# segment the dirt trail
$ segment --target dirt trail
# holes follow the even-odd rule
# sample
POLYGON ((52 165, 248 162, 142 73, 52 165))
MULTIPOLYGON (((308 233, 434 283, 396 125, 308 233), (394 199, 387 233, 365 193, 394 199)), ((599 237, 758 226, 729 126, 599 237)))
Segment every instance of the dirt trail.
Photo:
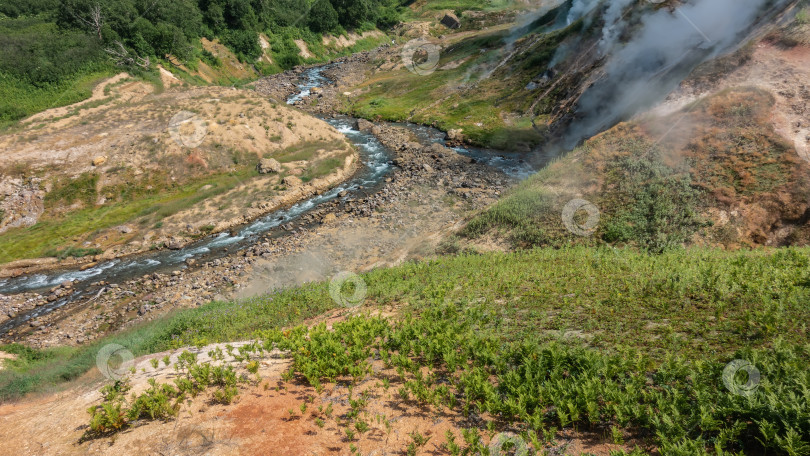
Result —
POLYGON ((131 77, 126 73, 120 73, 112 77, 101 82, 94 87, 92 94, 89 98, 81 102, 61 107, 49 109, 45 111, 35 114, 22 121, 24 123, 32 123, 56 119, 64 116, 74 110, 85 106, 90 105, 102 100, 107 97, 105 92, 107 88, 116 84, 125 79, 131 77))

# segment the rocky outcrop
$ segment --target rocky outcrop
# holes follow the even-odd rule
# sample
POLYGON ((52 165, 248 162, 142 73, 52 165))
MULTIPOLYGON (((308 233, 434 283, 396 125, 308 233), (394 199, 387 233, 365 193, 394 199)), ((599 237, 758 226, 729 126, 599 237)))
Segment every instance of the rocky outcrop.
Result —
POLYGON ((260 161, 257 166, 257 171, 261 174, 266 174, 277 173, 281 172, 282 168, 281 164, 276 160, 272 158, 267 158, 260 161))
POLYGON ((45 193, 40 187, 40 180, 35 178, 24 181, 20 179, 8 179, 2 175, 2 180, 0 184, 0 234, 12 228, 34 226, 44 211, 44 197, 45 193))
POLYGON ((295 188, 300 187, 303 183, 301 179, 296 176, 286 176, 282 181, 283 185, 289 188, 295 188))
POLYGON ((369 132, 374 128, 374 124, 371 122, 367 120, 363 119, 358 119, 354 124, 353 129, 362 132, 369 132))

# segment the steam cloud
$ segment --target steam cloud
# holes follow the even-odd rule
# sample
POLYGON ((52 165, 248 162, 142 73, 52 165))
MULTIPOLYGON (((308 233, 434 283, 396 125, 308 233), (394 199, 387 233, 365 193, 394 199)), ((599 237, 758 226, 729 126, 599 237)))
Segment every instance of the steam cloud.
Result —
MULTIPOLYGON (((631 116, 643 108, 650 106, 670 93, 696 66, 707 60, 729 52, 742 43, 758 22, 785 9, 793 0, 693 0, 673 10, 667 8, 647 9, 641 19, 642 26, 629 43, 620 43, 618 37, 627 21, 617 23, 633 0, 612 0, 604 13, 606 21, 602 39, 599 44, 600 52, 607 57, 604 76, 585 91, 579 101, 576 116, 564 135, 562 147, 570 150, 579 142, 631 116)), ((586 14, 598 0, 575 0, 569 15, 569 19, 579 14, 586 14)))

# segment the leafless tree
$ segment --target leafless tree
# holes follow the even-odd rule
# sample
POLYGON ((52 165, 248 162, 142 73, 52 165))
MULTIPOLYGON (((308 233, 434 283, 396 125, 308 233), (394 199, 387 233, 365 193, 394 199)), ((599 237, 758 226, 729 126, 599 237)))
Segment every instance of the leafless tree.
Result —
POLYGON ((102 40, 103 15, 101 6, 99 3, 95 3, 90 9, 87 15, 81 15, 71 11, 71 13, 77 20, 95 32, 99 40, 102 40))
POLYGON ((107 48, 105 50, 111 57, 115 61, 116 65, 123 66, 129 66, 136 65, 147 70, 150 66, 150 57, 143 58, 137 55, 130 53, 120 41, 115 41, 115 47, 107 48))

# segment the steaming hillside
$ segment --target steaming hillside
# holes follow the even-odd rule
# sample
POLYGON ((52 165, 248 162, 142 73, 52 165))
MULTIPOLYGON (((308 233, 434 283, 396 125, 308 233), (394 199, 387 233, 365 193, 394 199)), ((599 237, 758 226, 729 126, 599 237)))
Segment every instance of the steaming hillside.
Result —
POLYGON ((475 144, 513 150, 539 152, 538 162, 573 148, 576 144, 663 100, 679 83, 703 63, 727 54, 765 32, 775 22, 787 20, 796 13, 797 0, 704 0, 682 4, 678 2, 570 0, 559 2, 529 2, 529 8, 505 19, 501 13, 463 12, 460 31, 452 32, 428 21, 407 24, 397 31, 405 39, 426 40, 434 44, 433 66, 415 75, 400 64, 401 52, 394 52, 372 69, 371 76, 354 90, 345 107, 349 112, 369 118, 412 121, 434 124, 446 130, 462 130, 465 139, 475 144))
MULTIPOLYGON (((573 241, 643 245, 655 250, 688 243, 733 246, 806 244, 807 197, 807 117, 804 81, 808 80, 805 20, 801 2, 784 0, 702 1, 687 2, 577 1, 546 3, 505 26, 477 31, 464 28, 441 39, 441 53, 432 73, 415 75, 394 64, 398 55, 373 68, 368 81, 353 88, 348 110, 369 117, 432 123, 451 132, 452 141, 466 141, 518 151, 539 167, 564 157, 472 223, 464 232, 474 238, 491 232, 495 243, 503 236, 492 228, 505 227, 516 245, 556 245, 573 241), (585 199, 600 209, 601 223, 587 238, 572 237, 559 218, 568 200, 585 199), (652 226, 645 221, 656 213, 659 218, 652 226)), ((412 37, 414 28, 401 33, 412 37)))

